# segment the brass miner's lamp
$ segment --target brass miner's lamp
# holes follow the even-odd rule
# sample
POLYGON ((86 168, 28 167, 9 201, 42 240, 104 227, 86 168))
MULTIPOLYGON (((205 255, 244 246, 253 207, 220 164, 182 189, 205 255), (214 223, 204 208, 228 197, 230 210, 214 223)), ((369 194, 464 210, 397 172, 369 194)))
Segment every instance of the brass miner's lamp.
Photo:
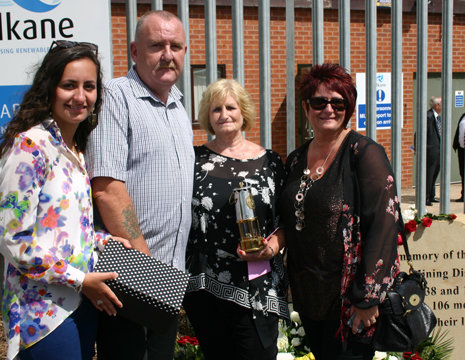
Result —
POLYGON ((233 190, 230 199, 230 204, 235 204, 236 217, 240 232, 241 239, 240 244, 242 251, 249 252, 257 251, 263 248, 263 239, 261 235, 258 220, 255 214, 255 205, 251 191, 251 186, 244 186, 242 181, 240 182, 238 187, 233 190))

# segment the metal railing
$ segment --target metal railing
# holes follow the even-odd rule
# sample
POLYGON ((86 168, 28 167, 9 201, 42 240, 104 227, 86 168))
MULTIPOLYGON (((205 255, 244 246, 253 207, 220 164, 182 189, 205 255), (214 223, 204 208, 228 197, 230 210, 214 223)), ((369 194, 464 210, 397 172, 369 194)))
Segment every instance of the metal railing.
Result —
MULTIPOLYGON (((427 92, 427 67, 428 1, 417 1, 417 52, 416 157, 416 207, 421 214, 425 213, 426 194, 426 126, 427 92)), ((450 176, 451 140, 449 136, 451 127, 452 101, 452 48, 453 0, 443 0, 442 19, 443 38, 442 47, 442 106, 441 177, 441 194, 440 213, 448 213, 450 208, 450 176)), ((401 178, 402 111, 403 107, 402 86, 402 0, 392 0, 391 17, 392 30, 391 41, 392 81, 391 146, 391 160, 400 195, 402 176, 401 178)), ((260 97, 260 135, 261 145, 267 148, 272 148, 271 129, 271 97, 270 0, 260 0, 258 4, 259 14, 260 97)), ((372 0, 365 0, 366 30, 366 134, 376 140, 376 86, 377 66, 376 62, 377 44, 377 11, 376 2, 372 0)), ((286 42, 288 46, 286 52, 287 110, 287 152, 295 149, 295 83, 294 28, 294 0, 286 0, 286 42)), ((244 85, 243 8, 243 0, 232 0, 233 76, 244 85)), ((215 81, 217 76, 216 17, 216 0, 205 0, 205 24, 207 83, 215 81)), ((350 71, 350 0, 339 0, 339 50, 340 64, 350 71)), ((313 63, 324 63, 324 38, 323 34, 324 14, 324 0, 313 0, 312 19, 312 31, 313 63)), ((126 0, 128 44, 133 38, 136 19, 137 0, 126 0)), ((180 89, 185 95, 185 110, 191 115, 191 83, 189 71, 184 71, 180 83, 180 89)), ((178 14, 186 30, 186 36, 189 44, 189 0, 177 0, 178 14)), ((152 9, 163 9, 163 0, 152 0, 152 9)), ((187 70, 190 63, 190 58, 187 54, 185 61, 187 70)), ((131 66, 130 53, 128 57, 131 66)))

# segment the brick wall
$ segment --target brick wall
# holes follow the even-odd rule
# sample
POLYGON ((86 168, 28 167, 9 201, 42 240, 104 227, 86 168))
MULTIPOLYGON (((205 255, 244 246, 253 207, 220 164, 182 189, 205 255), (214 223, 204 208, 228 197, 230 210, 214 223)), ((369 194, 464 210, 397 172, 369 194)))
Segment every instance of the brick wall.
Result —
MULTIPOLYGON (((272 141, 274 150, 286 158, 286 48, 285 9, 273 7, 271 11, 271 87, 272 141)), ((403 13, 403 24, 404 124, 402 131, 402 183, 404 187, 412 187, 413 155, 407 147, 413 143, 413 81, 416 68, 416 49, 417 33, 415 13, 403 13)), ((260 143, 259 94, 259 56, 258 7, 245 7, 244 15, 245 88, 251 93, 257 108, 257 117, 254 128, 246 135, 249 140, 260 143)), ((231 7, 219 6, 217 10, 217 64, 226 64, 226 76, 231 79, 233 72, 231 7)), ((113 49, 114 53, 114 77, 124 76, 127 71, 125 4, 112 4, 113 49)), ((310 64, 312 60, 312 52, 311 9, 299 9, 295 10, 295 72, 297 77, 298 64, 310 64)), ((365 72, 365 13, 361 11, 351 11, 351 73, 354 79, 356 73, 365 72)), ((192 64, 205 64, 204 6, 189 6, 190 45, 189 49, 192 64)), ((390 13, 386 11, 378 11, 377 30, 377 68, 378 72, 391 72, 391 32, 390 13)), ((441 72, 442 42, 441 14, 428 14, 428 72, 441 72)), ((325 10, 324 15, 325 61, 339 62, 338 14, 336 10, 325 10)), ((454 15, 453 56, 453 72, 465 72, 465 63, 465 15, 454 15)), ((390 130, 377 130, 377 141, 384 146, 390 157, 390 130)), ((194 125, 194 144, 198 145, 207 141, 206 133, 194 125)), ((138 16, 150 10, 150 5, 138 5, 138 16)), ((170 5, 163 8, 176 14, 176 6, 170 5)), ((298 121, 296 113, 296 144, 298 144, 298 121)), ((355 128, 355 116, 351 122, 355 128)))

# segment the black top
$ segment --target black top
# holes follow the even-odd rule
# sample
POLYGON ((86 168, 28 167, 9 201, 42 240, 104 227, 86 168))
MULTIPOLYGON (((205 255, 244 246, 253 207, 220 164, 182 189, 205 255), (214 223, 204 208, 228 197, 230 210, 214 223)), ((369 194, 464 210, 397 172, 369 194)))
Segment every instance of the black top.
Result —
POLYGON ((247 262, 240 259, 236 252, 240 239, 239 227, 236 221, 235 205, 230 203, 230 196, 240 182, 251 186, 258 220, 262 237, 266 237, 278 227, 279 219, 276 204, 283 187, 286 174, 282 160, 276 152, 267 149, 262 155, 252 159, 240 160, 226 157, 210 150, 204 146, 194 148, 196 154, 194 188, 192 204, 192 225, 187 248, 187 269, 191 275, 187 291, 195 291, 203 289, 222 299, 234 302, 241 306, 260 311, 264 316, 269 311, 287 318, 288 314, 285 292, 287 281, 281 254, 276 254, 271 263, 271 272, 261 276, 253 281, 249 281, 247 262))
MULTIPOLYGON (((342 328, 347 323, 350 307, 354 305, 359 308, 369 308, 383 301, 399 270, 399 264, 397 254, 397 238, 401 216, 392 169, 383 147, 366 137, 351 130, 344 140, 335 158, 322 178, 316 181, 305 197, 305 226, 302 232, 296 231, 296 220, 294 207, 295 197, 302 172, 307 163, 306 156, 310 141, 290 154, 286 163, 289 177, 280 200, 280 207, 286 234, 286 242, 289 250, 288 267, 295 310, 315 320, 328 320, 340 318, 342 328)), ((371 336, 375 327, 371 328, 361 336, 371 336)), ((348 329, 344 328, 341 336, 345 337, 348 329)))
POLYGON ((305 299, 305 309, 303 313, 315 320, 336 320, 340 318, 341 311, 340 290, 344 248, 340 236, 342 232, 341 219, 343 200, 342 162, 340 160, 347 141, 347 137, 343 142, 331 164, 327 164, 326 170, 322 177, 313 183, 312 187, 308 190, 304 203, 305 225, 301 232, 296 230, 296 220, 294 207, 303 172, 307 165, 307 150, 302 156, 287 179, 286 186, 281 197, 280 208, 284 215, 284 223, 286 231, 286 240, 289 251, 289 257, 288 266, 292 282, 296 284, 305 284, 290 287, 298 309, 301 299, 305 299))

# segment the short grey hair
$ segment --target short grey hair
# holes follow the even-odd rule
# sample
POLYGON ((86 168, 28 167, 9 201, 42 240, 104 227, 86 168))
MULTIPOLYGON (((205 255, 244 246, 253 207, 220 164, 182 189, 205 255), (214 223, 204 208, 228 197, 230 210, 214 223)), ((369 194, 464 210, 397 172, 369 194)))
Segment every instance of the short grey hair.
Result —
POLYGON ((432 97, 431 98, 429 102, 430 106, 430 108, 434 108, 435 106, 441 102, 441 97, 434 96, 432 97))
POLYGON ((166 21, 171 21, 172 19, 176 19, 182 24, 181 20, 175 15, 173 13, 163 10, 154 10, 147 12, 139 18, 139 19, 136 25, 135 36, 135 41, 137 44, 140 40, 140 36, 141 30, 146 20, 152 15, 157 16, 161 18, 166 21))

